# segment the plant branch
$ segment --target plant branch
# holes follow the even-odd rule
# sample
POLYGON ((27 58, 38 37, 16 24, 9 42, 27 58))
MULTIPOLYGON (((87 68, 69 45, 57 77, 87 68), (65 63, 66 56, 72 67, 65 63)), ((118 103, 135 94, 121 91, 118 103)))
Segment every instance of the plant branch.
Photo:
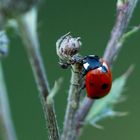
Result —
MULTIPOLYGON (((118 53, 122 47, 122 43, 120 46, 120 40, 122 37, 128 26, 130 20, 132 16, 134 10, 137 4, 138 0, 127 0, 126 2, 121 4, 117 5, 117 15, 116 22, 111 33, 111 36, 104 53, 103 58, 107 61, 110 66, 112 66, 112 64, 114 60, 118 54, 118 53)), ((119 1, 121 0, 117 0, 119 1)))
POLYGON ((15 130, 11 116, 11 112, 10 110, 8 98, 6 89, 5 85, 5 81, 4 80, 2 66, 1 61, 0 64, 0 126, 2 131, 3 129, 3 133, 2 134, 4 139, 7 140, 17 140, 17 138, 15 130))
POLYGON ((83 121, 85 118, 87 114, 84 112, 89 112, 90 108, 95 100, 91 99, 87 97, 84 98, 86 99, 84 99, 82 104, 77 112, 75 116, 75 119, 77 123, 77 127, 76 125, 77 129, 78 132, 81 127, 82 127, 83 121))
POLYGON ((79 106, 80 90, 80 82, 79 84, 80 79, 80 75, 79 64, 74 64, 71 71, 71 80, 68 96, 68 102, 66 110, 64 125, 63 131, 62 135, 61 140, 72 140, 72 139, 74 132, 73 130, 75 130, 74 127, 75 129, 74 117, 77 110, 79 106))
POLYGON ((50 89, 48 84, 48 80, 46 76, 42 59, 39 48, 39 42, 36 29, 37 25, 37 13, 36 9, 32 9, 32 10, 22 16, 18 18, 17 19, 18 24, 21 35, 21 37, 25 45, 26 50, 28 54, 28 59, 29 57, 30 62, 34 75, 36 82, 40 95, 41 101, 43 108, 46 121, 49 133, 49 139, 52 140, 59 140, 59 132, 56 117, 54 107, 54 103, 52 98, 52 102, 46 102, 48 101, 47 98, 50 93, 50 89))
MULTIPOLYGON (((116 22, 113 28, 110 39, 105 50, 103 57, 109 64, 111 67, 113 62, 113 61, 116 56, 117 56, 120 49, 121 49, 123 44, 120 44, 120 40, 127 28, 129 22, 133 13, 135 7, 138 1, 139 0, 127 0, 127 2, 123 3, 121 4, 123 5, 117 5, 117 15, 116 22)), ((75 131, 75 137, 72 139, 68 139, 71 140, 75 140, 79 137, 80 133, 80 130, 82 127, 81 123, 84 123, 84 120, 88 113, 90 109, 94 102, 94 100, 91 101, 90 99, 86 98, 83 102, 81 106, 78 110, 75 116, 76 116, 75 119, 76 124, 75 131), (82 116, 81 118, 81 114, 82 112, 82 116), (85 106, 89 105, 88 106, 88 107, 85 106)))

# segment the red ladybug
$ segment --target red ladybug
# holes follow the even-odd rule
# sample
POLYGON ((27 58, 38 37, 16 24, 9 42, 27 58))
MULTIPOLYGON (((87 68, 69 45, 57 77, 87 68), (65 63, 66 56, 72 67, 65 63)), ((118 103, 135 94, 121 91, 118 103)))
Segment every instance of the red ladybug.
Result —
POLYGON ((111 71, 107 63, 102 59, 97 56, 91 55, 87 56, 83 59, 83 75, 86 75, 85 79, 85 83, 87 94, 88 97, 94 99, 98 99, 103 97, 108 94, 111 88, 112 82, 112 76, 111 71))

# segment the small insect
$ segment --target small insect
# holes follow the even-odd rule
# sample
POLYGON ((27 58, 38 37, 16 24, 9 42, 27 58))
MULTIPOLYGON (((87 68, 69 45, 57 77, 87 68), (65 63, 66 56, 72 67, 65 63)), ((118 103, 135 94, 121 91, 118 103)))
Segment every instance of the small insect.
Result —
POLYGON ((106 62, 106 61, 99 57, 94 55, 88 55, 90 56, 86 56, 83 60, 83 68, 82 75, 85 76, 85 83, 87 94, 88 97, 94 99, 98 99, 103 97, 108 94, 111 88, 112 82, 112 76, 110 68, 106 62))

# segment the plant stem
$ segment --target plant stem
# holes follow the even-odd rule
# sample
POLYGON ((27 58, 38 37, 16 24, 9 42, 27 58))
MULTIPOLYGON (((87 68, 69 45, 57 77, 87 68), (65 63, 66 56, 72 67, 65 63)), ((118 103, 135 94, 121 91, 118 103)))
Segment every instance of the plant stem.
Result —
POLYGON ((31 11, 17 19, 18 24, 21 35, 21 37, 25 45, 26 50, 28 54, 28 59, 29 57, 30 62, 34 75, 36 82, 40 95, 41 101, 43 108, 46 121, 49 133, 49 139, 52 140, 59 140, 59 132, 56 117, 54 107, 54 103, 53 101, 48 103, 47 100, 48 102, 47 98, 50 92, 50 89, 48 84, 48 80, 46 76, 42 59, 39 48, 39 42, 36 29, 37 25, 36 17, 37 12, 36 9, 32 9, 31 11))
POLYGON ((118 54, 121 48, 122 48, 122 43, 120 46, 119 42, 121 38, 126 30, 128 26, 128 24, 132 16, 134 10, 137 4, 138 0, 129 0, 122 5, 117 7, 117 16, 115 24, 112 30, 110 40, 109 40, 103 56, 103 58, 107 61, 110 66, 112 66, 112 64, 114 60, 118 54))
MULTIPOLYGON (((122 7, 117 7, 117 16, 115 24, 112 31, 110 39, 106 48, 104 54, 103 58, 108 62, 108 64, 112 66, 113 61, 116 56, 118 55, 119 51, 122 47, 122 43, 121 46, 119 42, 120 40, 127 28, 129 22, 133 13, 133 12, 138 0, 128 0, 128 1, 121 6, 122 7)), ((91 100, 86 98, 83 102, 81 106, 78 110, 75 116, 76 116, 74 122, 76 122, 75 126, 76 124, 75 130, 71 130, 74 131, 75 131, 73 139, 67 139, 70 140, 77 140, 80 135, 80 130, 82 127, 81 123, 84 123, 85 118, 87 115, 90 109, 94 102, 94 99, 92 102, 91 100), (82 118, 81 116, 82 113, 82 118)))
POLYGON ((74 64, 71 71, 72 75, 71 76, 71 80, 68 96, 68 101, 65 117, 64 126, 62 135, 61 140, 72 140, 73 134, 74 132, 73 131, 75 126, 74 119, 75 114, 79 106, 80 90, 80 75, 79 64, 74 64))
POLYGON ((8 140, 17 140, 17 138, 15 130, 12 119, 11 115, 10 106, 9 108, 9 103, 8 99, 7 92, 4 79, 3 74, 2 65, 0 61, 0 118, 1 130, 3 130, 2 135, 3 135, 3 139, 8 140))
POLYGON ((84 98, 86 99, 84 99, 82 104, 78 110, 77 111, 74 117, 74 121, 73 121, 75 125, 74 130, 76 131, 73 131, 72 135, 71 140, 77 140, 79 137, 82 131, 81 127, 82 128, 84 124, 84 122, 83 121, 88 113, 90 109, 90 108, 92 105, 94 101, 94 100, 91 99, 87 97, 84 98))
POLYGON ((77 127, 77 131, 81 126, 82 128, 83 121, 86 116, 90 109, 90 108, 95 100, 91 99, 87 97, 85 97, 85 100, 84 98, 83 103, 80 107, 76 114, 75 119, 77 123, 78 121, 77 127), (87 113, 85 113, 86 111, 87 113), (80 122, 82 123, 79 123, 80 122))

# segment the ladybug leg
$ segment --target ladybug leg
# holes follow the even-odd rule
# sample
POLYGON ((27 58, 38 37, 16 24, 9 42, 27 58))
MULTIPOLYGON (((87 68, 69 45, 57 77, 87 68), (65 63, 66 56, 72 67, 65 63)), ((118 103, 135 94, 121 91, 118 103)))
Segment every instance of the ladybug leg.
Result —
POLYGON ((85 82, 84 82, 81 87, 82 90, 86 88, 86 86, 85 82))
POLYGON ((70 61, 72 65, 73 64, 77 63, 81 65, 82 67, 83 61, 83 57, 79 55, 76 55, 72 56, 72 57, 70 61))
MULTIPOLYGON (((74 55, 72 58, 71 62, 73 62, 73 64, 76 63, 80 64, 82 69, 81 76, 80 74, 80 79, 81 79, 86 75, 87 71, 87 70, 83 68, 83 64, 85 63, 85 58, 86 60, 87 56, 83 57, 79 55, 74 55)), ((75 73, 77 73, 76 71, 75 73)))
POLYGON ((79 85, 81 85, 80 90, 83 90, 86 86, 85 82, 85 78, 83 74, 81 74, 79 80, 80 82, 78 83, 82 83, 79 85))

